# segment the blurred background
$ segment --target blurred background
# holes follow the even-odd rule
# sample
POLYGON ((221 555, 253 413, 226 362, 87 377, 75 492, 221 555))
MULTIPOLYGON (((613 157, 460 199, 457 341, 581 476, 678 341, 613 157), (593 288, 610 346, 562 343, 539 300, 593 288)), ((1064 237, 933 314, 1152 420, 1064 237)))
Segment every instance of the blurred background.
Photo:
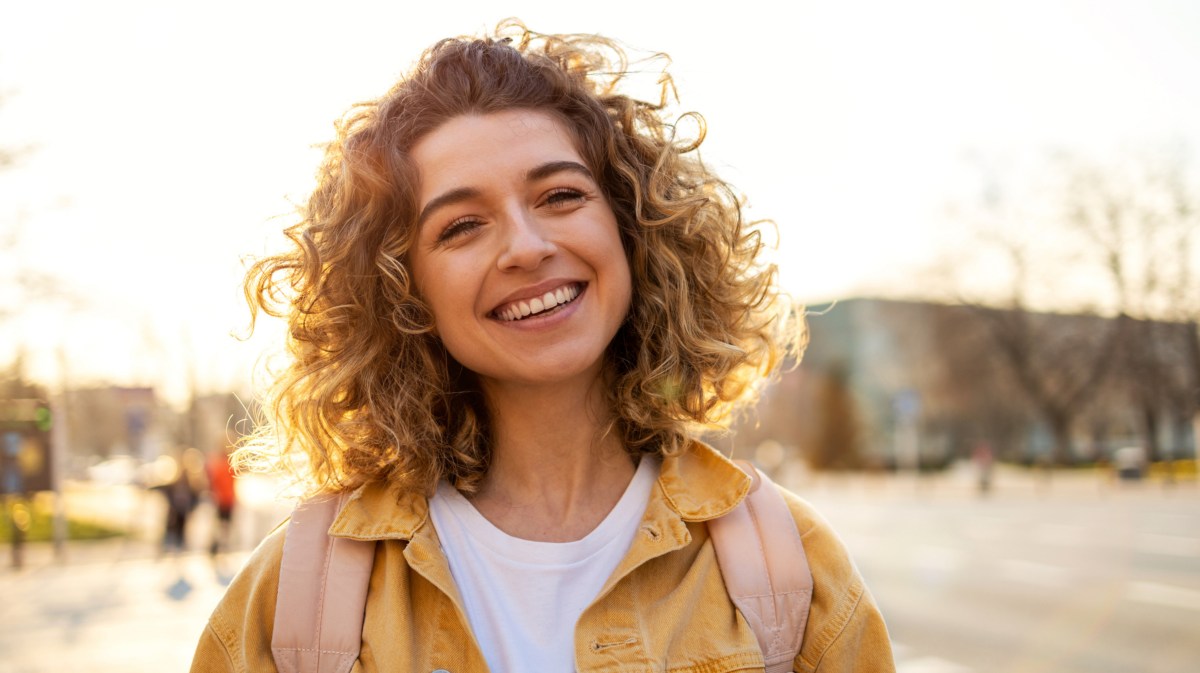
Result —
MULTIPOLYGON (((185 670, 205 619, 247 553, 290 509, 281 484, 262 476, 229 477, 224 454, 255 422, 264 366, 277 354, 283 329, 264 319, 251 337, 240 285, 246 260, 279 249, 336 121, 352 103, 382 94, 426 46, 445 36, 482 32, 512 14, 540 32, 600 32, 625 42, 641 57, 668 52, 683 111, 700 110, 708 124, 702 157, 746 195, 751 217, 774 220, 781 285, 808 306, 812 345, 720 446, 756 462, 819 506, 845 539, 889 620, 901 672, 1192 671, 1200 667, 1200 497, 1196 471, 1200 399, 1200 6, 1187 0, 772 3, 558 3, 254 2, 50 1, 7 7, 0 28, 0 488, 0 672, 185 670)), ((656 99, 657 60, 635 64, 629 87, 656 99)))

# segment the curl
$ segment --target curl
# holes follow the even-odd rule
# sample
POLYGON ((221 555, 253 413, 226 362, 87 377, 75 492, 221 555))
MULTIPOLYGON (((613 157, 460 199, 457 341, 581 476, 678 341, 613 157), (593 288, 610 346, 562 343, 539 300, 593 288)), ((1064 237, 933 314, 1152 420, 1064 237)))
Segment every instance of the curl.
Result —
POLYGON ((762 223, 745 223, 735 190, 709 170, 696 155, 706 133, 702 116, 691 112, 668 124, 661 115, 675 84, 664 70, 658 78, 660 101, 651 104, 620 93, 630 60, 616 42, 591 35, 543 35, 510 20, 500 23, 493 38, 442 40, 424 53, 410 73, 381 98, 355 106, 337 126, 318 173, 318 182, 297 223, 285 230, 293 248, 253 263, 243 284, 254 322, 258 311, 287 319, 289 364, 277 378, 266 409, 272 424, 241 449, 238 459, 244 465, 269 465, 295 473, 311 491, 348 488, 370 481, 386 481, 429 493, 440 479, 449 479, 465 492, 476 488, 490 465, 491 421, 473 374, 454 362, 433 335, 433 317, 413 282, 407 260, 416 225, 416 170, 409 152, 417 141, 453 117, 521 108, 550 111, 566 123, 615 213, 633 278, 633 306, 608 351, 608 432, 617 432, 631 453, 676 452, 697 428, 723 427, 737 410, 751 403, 784 358, 801 354, 804 335, 802 314, 776 286, 776 269, 762 260, 762 223), (679 122, 696 123, 697 133, 685 141, 675 137, 679 122))

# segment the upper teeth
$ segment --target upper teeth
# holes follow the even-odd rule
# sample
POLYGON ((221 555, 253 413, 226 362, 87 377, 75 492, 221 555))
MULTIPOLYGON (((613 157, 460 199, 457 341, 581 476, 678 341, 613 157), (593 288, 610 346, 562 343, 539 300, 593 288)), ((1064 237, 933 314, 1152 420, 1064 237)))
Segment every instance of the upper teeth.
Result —
POLYGON ((497 316, 506 321, 512 321, 547 311, 559 305, 568 303, 579 295, 579 289, 575 284, 560 287, 541 296, 532 299, 517 301, 496 310, 497 316))

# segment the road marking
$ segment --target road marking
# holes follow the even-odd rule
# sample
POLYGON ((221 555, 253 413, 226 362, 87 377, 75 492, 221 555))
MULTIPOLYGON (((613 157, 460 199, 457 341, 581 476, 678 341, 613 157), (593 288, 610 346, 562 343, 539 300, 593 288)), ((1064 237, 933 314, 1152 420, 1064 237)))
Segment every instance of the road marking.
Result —
POLYGON ((938 657, 930 656, 912 660, 896 661, 896 673, 972 673, 972 669, 938 657))
POLYGON ((1052 523, 1043 523, 1037 525, 1034 530, 1035 539, 1042 543, 1057 544, 1071 546, 1077 546, 1087 541, 1088 537, 1086 529, 1082 526, 1052 523))
POLYGON ((1143 534, 1136 539, 1135 546, 1136 551, 1153 554, 1178 556, 1190 558, 1200 558, 1200 539, 1180 536, 1161 534, 1143 534))
POLYGON ((1150 582, 1132 582, 1126 592, 1126 598, 1133 601, 1163 606, 1174 607, 1196 611, 1200 611, 1200 591, 1176 586, 1150 582))
POLYGON ((965 536, 978 541, 994 541, 1002 538, 1005 532, 1004 527, 1006 522, 993 518, 984 518, 980 517, 962 532, 965 536))
POLYGON ((911 648, 902 643, 892 641, 891 645, 897 673, 972 673, 972 669, 944 659, 934 656, 915 657, 911 648))
POLYGON ((966 565, 966 555, 963 551, 953 548, 928 545, 921 545, 914 549, 911 561, 922 577, 928 581, 943 581, 956 574, 966 565))
POLYGON ((1059 588, 1064 586, 1069 582, 1070 574, 1068 570, 1064 568, 1020 559, 1004 559, 999 561, 1000 569, 1000 575, 1006 579, 1048 588, 1059 588))
POLYGON ((951 571, 961 568, 965 563, 965 552, 954 548, 929 545, 923 545, 916 548, 914 556, 914 561, 917 565, 931 569, 951 571))

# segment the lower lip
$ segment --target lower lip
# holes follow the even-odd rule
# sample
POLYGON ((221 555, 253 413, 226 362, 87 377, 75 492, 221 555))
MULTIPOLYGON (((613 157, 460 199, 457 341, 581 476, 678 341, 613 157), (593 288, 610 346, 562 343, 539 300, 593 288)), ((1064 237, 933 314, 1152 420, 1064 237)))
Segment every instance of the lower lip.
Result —
POLYGON ((588 286, 584 285, 574 299, 570 302, 549 312, 518 320, 507 321, 495 319, 501 326, 519 329, 542 329, 552 327, 566 319, 575 312, 587 292, 588 286))

